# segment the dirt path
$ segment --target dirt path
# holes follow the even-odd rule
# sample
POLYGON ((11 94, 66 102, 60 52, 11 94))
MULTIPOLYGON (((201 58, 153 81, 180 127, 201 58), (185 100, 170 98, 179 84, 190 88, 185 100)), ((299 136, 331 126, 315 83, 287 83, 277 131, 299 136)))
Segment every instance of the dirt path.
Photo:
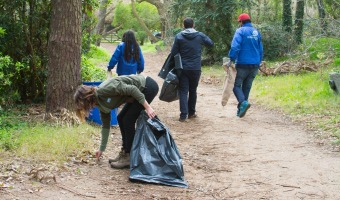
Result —
MULTIPOLYGON (((198 90, 197 113, 200 117, 183 123, 178 122, 179 114, 179 108, 178 101, 170 103, 162 102, 157 99, 151 104, 161 119, 169 128, 183 158, 185 177, 189 184, 189 189, 150 184, 132 183, 128 180, 129 170, 117 170, 109 168, 106 160, 119 152, 120 134, 117 128, 113 129, 114 134, 103 159, 99 165, 80 165, 74 164, 69 167, 75 170, 57 175, 57 184, 44 184, 23 180, 10 190, 0 190, 0 199, 145 199, 291 199, 340 199, 340 152, 333 152, 317 143, 310 132, 306 131, 301 125, 295 124, 280 114, 270 111, 265 111, 254 103, 245 117, 241 119, 236 117, 236 100, 232 99, 228 105, 223 108, 220 103, 221 86, 206 85, 201 83, 198 90)), ((165 52, 156 54, 145 54, 146 64, 146 69, 144 73, 153 77, 162 87, 162 79, 156 76, 167 55, 165 52)), ((105 46, 112 50, 113 46, 105 46)))

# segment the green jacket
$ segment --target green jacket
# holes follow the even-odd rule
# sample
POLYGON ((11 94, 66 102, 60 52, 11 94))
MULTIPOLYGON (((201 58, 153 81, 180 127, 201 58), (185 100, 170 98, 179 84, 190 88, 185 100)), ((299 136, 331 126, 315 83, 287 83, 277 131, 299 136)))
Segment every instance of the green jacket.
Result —
POLYGON ((132 99, 136 100, 143 105, 145 101, 145 95, 141 92, 145 89, 146 79, 143 75, 128 75, 126 76, 119 76, 105 81, 99 85, 97 89, 95 94, 97 101, 98 105, 97 106, 100 111, 102 124, 102 138, 101 142, 100 151, 105 151, 108 139, 110 128, 111 114, 111 110, 118 107, 123 104, 132 99))

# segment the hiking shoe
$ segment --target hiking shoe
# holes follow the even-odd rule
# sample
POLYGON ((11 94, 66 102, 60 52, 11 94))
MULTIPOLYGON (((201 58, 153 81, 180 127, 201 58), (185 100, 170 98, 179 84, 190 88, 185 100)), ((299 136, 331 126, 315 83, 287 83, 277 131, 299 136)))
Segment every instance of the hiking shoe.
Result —
POLYGON ((248 101, 243 101, 240 106, 239 111, 239 116, 240 118, 244 117, 247 111, 250 107, 250 103, 249 105, 248 101))
POLYGON ((197 114, 191 114, 193 115, 189 115, 188 118, 189 119, 193 119, 198 117, 197 114))
POLYGON ((108 163, 109 161, 109 164, 113 162, 115 162, 119 160, 120 158, 125 156, 125 152, 123 148, 121 148, 121 150, 116 158, 112 159, 109 158, 108 163))
POLYGON ((186 120, 186 118, 179 118, 179 122, 185 122, 186 120))
POLYGON ((241 103, 238 103, 237 108, 237 112, 236 116, 239 117, 240 109, 240 107, 241 103))
POLYGON ((124 156, 120 157, 120 159, 115 162, 111 162, 110 164, 112 169, 113 168, 118 169, 129 168, 130 166, 130 154, 128 153, 124 153, 124 156))

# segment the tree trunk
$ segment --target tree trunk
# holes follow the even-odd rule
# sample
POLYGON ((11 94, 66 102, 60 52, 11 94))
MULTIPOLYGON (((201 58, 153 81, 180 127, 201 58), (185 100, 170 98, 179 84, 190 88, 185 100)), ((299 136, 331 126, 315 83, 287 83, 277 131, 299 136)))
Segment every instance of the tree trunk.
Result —
POLYGON ((74 105, 73 96, 77 86, 81 84, 80 61, 81 63, 81 16, 82 0, 69 0, 65 1, 57 0, 51 0, 52 10, 50 29, 50 34, 48 46, 48 56, 49 60, 47 66, 48 71, 46 93, 46 113, 51 113, 63 108, 70 110, 74 110, 74 105))
POLYGON ((287 31, 288 32, 292 32, 292 17, 291 4, 291 0, 283 0, 283 14, 282 18, 283 16, 282 22, 283 20, 283 30, 287 31))
POLYGON ((297 0, 296 5, 295 23, 295 28, 294 32, 295 40, 297 44, 301 44, 302 42, 303 33, 304 19, 304 0, 297 0))
POLYGON ((153 0, 139 0, 136 2, 147 2, 153 5, 157 8, 158 13, 160 17, 161 25, 161 33, 162 39, 164 39, 169 26, 169 21, 167 21, 171 18, 167 16, 167 7, 170 2, 169 1, 153 0))
POLYGON ((327 23, 325 19, 326 15, 325 9, 324 6, 323 0, 317 0, 318 9, 320 22, 321 26, 321 30, 322 34, 327 35, 327 23))
POLYGON ((134 0, 131 0, 132 12, 134 16, 135 16, 137 20, 140 24, 141 26, 147 34, 149 37, 152 43, 157 42, 158 40, 152 33, 148 28, 144 22, 139 16, 137 12, 135 7, 135 3, 134 0))
POLYGON ((96 28, 96 33, 98 36, 98 38, 95 43, 97 45, 95 46, 100 46, 102 35, 103 33, 105 20, 107 9, 108 0, 101 0, 100 5, 99 13, 98 18, 98 22, 96 28))

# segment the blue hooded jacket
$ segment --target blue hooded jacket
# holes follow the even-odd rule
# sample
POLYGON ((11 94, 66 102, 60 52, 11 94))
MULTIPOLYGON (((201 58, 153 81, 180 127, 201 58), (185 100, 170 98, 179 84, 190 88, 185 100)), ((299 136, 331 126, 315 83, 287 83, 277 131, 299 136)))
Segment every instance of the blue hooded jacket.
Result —
POLYGON ((251 23, 247 23, 242 25, 242 27, 238 28, 235 33, 232 41, 231 48, 229 52, 229 56, 230 60, 235 62, 237 66, 238 65, 247 66, 251 66, 255 65, 257 67, 259 66, 263 58, 263 47, 262 42, 261 35, 259 31, 253 27, 251 23))
POLYGON ((123 42, 121 42, 117 47, 113 55, 112 56, 108 65, 108 70, 109 70, 113 69, 116 64, 118 63, 116 71, 118 75, 118 76, 125 75, 129 75, 138 73, 138 74, 144 71, 144 58, 141 49, 139 49, 140 51, 140 59, 137 61, 135 61, 132 57, 128 63, 124 58, 124 53, 125 43, 123 42))
POLYGON ((174 56, 178 53, 180 53, 182 64, 184 70, 201 70, 201 62, 202 46, 212 47, 214 44, 212 40, 207 36, 201 32, 199 32, 192 28, 189 28, 182 31, 176 35, 174 43, 171 50, 171 54, 174 56))

